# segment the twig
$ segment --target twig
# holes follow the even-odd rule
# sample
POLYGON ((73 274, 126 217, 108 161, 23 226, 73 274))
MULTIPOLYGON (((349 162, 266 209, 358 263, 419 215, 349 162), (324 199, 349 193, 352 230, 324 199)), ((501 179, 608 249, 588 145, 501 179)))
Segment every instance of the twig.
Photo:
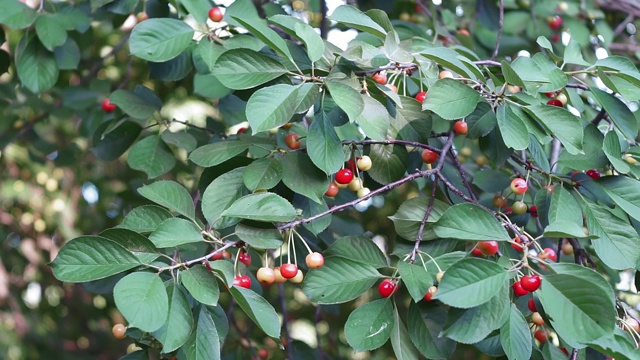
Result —
POLYGON ((365 76, 377 73, 381 71, 387 70, 404 69, 409 69, 413 70, 418 68, 418 65, 412 63, 406 64, 399 64, 395 63, 397 64, 384 66, 373 69, 361 71, 356 71, 355 74, 359 76, 365 76))
POLYGON ((597 126, 600 121, 605 118, 606 114, 606 111, 603 107, 600 111, 594 118, 590 123, 597 126))
POLYGON ((491 57, 491 60, 495 60, 498 54, 503 31, 504 19, 504 0, 500 0, 499 5, 499 25, 495 47, 491 57))
POLYGON ((165 271, 170 271, 180 267, 188 267, 194 264, 204 262, 202 261, 207 261, 214 256, 219 253, 227 249, 235 246, 239 242, 235 241, 227 243, 214 251, 204 256, 194 259, 175 264, 171 266, 159 268, 158 273, 165 271))
POLYGON ((501 63, 497 61, 491 60, 481 60, 479 61, 474 61, 474 64, 476 65, 483 66, 481 65, 488 66, 501 66, 501 63))
POLYGON ((635 18, 634 14, 629 14, 625 19, 624 21, 623 21, 614 29, 612 39, 614 39, 622 33, 628 24, 632 22, 635 18))
POLYGON ((419 249, 420 244, 422 240, 422 235, 424 231, 425 226, 432 211, 435 197, 437 189, 439 179, 440 178, 436 177, 433 182, 432 186, 432 190, 427 209, 418 229, 418 234, 414 246, 414 248, 410 255, 410 263, 415 263, 415 257, 419 249))
POLYGON ((453 160, 453 164, 457 169, 461 177, 461 179, 467 190, 470 196, 473 200, 477 200, 477 198, 473 191, 471 186, 469 182, 466 177, 466 175, 461 163, 460 162, 457 157, 452 148, 450 148, 449 151, 453 160))
MULTIPOLYGON (((596 265, 588 253, 581 245, 579 241, 575 238, 569 238, 567 239, 572 246, 574 250, 574 260, 576 264, 584 265, 588 265, 595 270, 596 265)), ((559 259, 559 255, 558 257, 557 259, 559 259)))
MULTIPOLYGON (((360 145, 372 145, 376 144, 383 145, 401 145, 424 148, 431 150, 437 153, 441 153, 442 150, 432 146, 418 142, 409 141, 403 140, 368 140, 356 141, 349 140, 341 142, 344 145, 349 145, 353 144, 360 145)), ((443 134, 448 136, 448 133, 443 134)), ((442 135, 441 133, 437 135, 442 135)))
POLYGON ((575 347, 572 351, 571 355, 570 360, 577 360, 578 355, 579 351, 579 349, 575 349, 575 347))
POLYGON ((328 35, 328 30, 329 30, 326 15, 327 17, 327 9, 326 0, 320 0, 320 11, 321 15, 320 28, 320 32, 321 38, 326 40, 328 35))

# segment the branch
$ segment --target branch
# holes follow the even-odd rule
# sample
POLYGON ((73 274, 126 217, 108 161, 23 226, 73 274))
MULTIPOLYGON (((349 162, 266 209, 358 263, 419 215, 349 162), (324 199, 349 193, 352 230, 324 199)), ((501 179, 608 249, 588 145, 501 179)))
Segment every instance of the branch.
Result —
POLYGON ((329 28, 328 27, 328 23, 326 17, 327 13, 327 9, 326 0, 320 0, 320 11, 321 15, 320 28, 320 32, 321 38, 326 40, 328 35, 329 28))
POLYGON ((188 267, 194 264, 203 262, 208 260, 217 254, 229 248, 236 246, 239 241, 234 241, 228 242, 226 244, 212 252, 204 256, 194 259, 187 261, 181 262, 171 266, 159 268, 158 273, 169 270, 170 271, 180 267, 188 267))
POLYGON ((605 118, 606 114, 606 111, 603 107, 600 111, 594 118, 590 123, 597 126, 600 121, 605 118))
POLYGON ((494 60, 483 60, 479 61, 474 61, 474 64, 477 65, 482 66, 480 65, 489 66, 501 66, 501 63, 494 60))
POLYGON ((498 54, 501 40, 503 31, 504 19, 504 0, 500 0, 499 5, 499 25, 495 47, 491 57, 491 60, 495 60, 498 54))
POLYGON ((628 24, 632 22, 635 18, 634 14, 629 14, 625 19, 625 20, 618 25, 614 30, 612 39, 614 39, 622 33, 628 24))
POLYGON ((466 188, 469 194, 473 200, 477 200, 477 198, 474 193, 471 186, 466 177, 466 173, 457 157, 452 148, 450 148, 449 151, 453 160, 453 164, 457 169, 460 174, 462 181, 466 188))
MULTIPOLYGON (((401 145, 424 148, 431 150, 437 153, 441 153, 442 150, 432 146, 418 142, 409 141, 403 140, 368 140, 356 141, 349 140, 341 142, 344 145, 349 145, 353 144, 360 145, 371 145, 375 144, 386 145, 401 145)), ((448 136, 448 133, 443 134, 448 136)), ((436 135, 442 135, 441 133, 436 135)))
POLYGON ((418 65, 412 63, 406 64, 401 64, 395 63, 397 64, 384 66, 369 70, 361 71, 356 71, 355 74, 359 76, 366 76, 374 74, 384 70, 405 69, 409 69, 413 70, 418 68, 418 65))
POLYGON ((425 226, 432 211, 435 197, 438 184, 439 178, 436 177, 433 182, 431 196, 429 200, 428 207, 418 229, 418 234, 417 238, 415 242, 414 248, 410 256, 410 263, 415 263, 415 257, 419 249, 420 244, 422 240, 422 235, 424 231, 425 226))

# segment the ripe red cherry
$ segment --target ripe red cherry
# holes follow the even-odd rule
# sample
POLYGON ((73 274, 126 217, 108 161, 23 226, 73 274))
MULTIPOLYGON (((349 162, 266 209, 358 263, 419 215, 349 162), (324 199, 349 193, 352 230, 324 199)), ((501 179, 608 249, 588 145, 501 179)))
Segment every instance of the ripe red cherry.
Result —
POLYGON ((240 134, 246 132, 247 128, 246 127, 242 127, 238 129, 236 133, 236 134, 240 134))
POLYGON ((541 330, 537 330, 534 334, 535 339, 542 343, 546 342, 547 338, 547 335, 545 331, 541 330))
POLYGON ((556 99, 552 99, 547 102, 547 105, 559 107, 563 107, 563 105, 561 101, 556 99))
POLYGON ((437 292, 438 288, 436 286, 433 286, 429 287, 426 294, 424 295, 423 300, 427 301, 427 302, 431 301, 433 297, 437 292))
POLYGON ((435 152, 431 150, 427 149, 425 149, 422 153, 421 155, 422 159, 425 164, 429 164, 433 163, 437 160, 439 155, 435 152))
POLYGON ((601 177, 601 175, 599 171, 595 169, 591 169, 586 171, 586 175, 587 175, 593 179, 597 179, 601 177))
POLYGON ((415 99, 422 103, 423 103, 427 95, 427 92, 425 91, 421 91, 423 92, 419 92, 415 97, 415 99))
POLYGON ((525 180, 521 178, 517 178, 513 179, 510 185, 511 190, 514 194, 521 195, 525 193, 527 191, 528 187, 526 180, 525 180))
POLYGON ((483 255, 480 249, 476 247, 472 251, 472 255, 475 257, 479 257, 483 256, 483 255))
POLYGON ((457 134, 462 135, 466 135, 468 132, 468 126, 466 122, 462 121, 456 121, 453 127, 454 132, 457 134))
POLYGON ((520 282, 523 289, 529 292, 533 292, 540 288, 541 282, 541 278, 537 275, 526 275, 521 278, 520 282))
POLYGON ((289 133, 285 138, 285 142, 287 146, 291 149, 295 150, 300 148, 301 144, 299 135, 295 133, 289 133))
POLYGON ((257 354, 260 359, 268 359, 269 355, 269 351, 263 348, 257 351, 257 354))
POLYGON ((534 299, 532 298, 530 298, 527 303, 529 310, 533 312, 537 312, 537 311, 534 299))
POLYGON ((497 241, 480 241, 477 246, 477 248, 481 251, 483 255, 488 256, 489 256, 493 255, 497 253, 499 249, 499 246, 497 241))
POLYGON ((333 197, 337 195, 339 191, 339 189, 336 183, 331 181, 326 192, 325 193, 326 196, 333 197))
POLYGON ((519 297, 523 296, 529 293, 529 292, 522 288, 521 282, 517 281, 513 284, 512 288, 514 292, 515 295, 519 297))
POLYGON ((247 288, 248 290, 251 286, 251 280, 248 275, 244 275, 242 276, 238 275, 234 278, 233 285, 233 286, 247 288))
POLYGON ((274 283, 276 278, 274 270, 270 268, 266 267, 262 267, 257 270, 256 276, 257 280, 261 283, 267 285, 274 283))
POLYGON ((389 279, 384 279, 380 284, 378 288, 378 290, 381 296, 386 298, 387 297, 391 296, 395 291, 396 287, 396 283, 394 281, 389 279))
POLYGON ((519 252, 523 252, 525 246, 521 243, 523 243, 520 237, 516 237, 515 239, 514 237, 514 243, 510 243, 511 247, 514 249, 519 252))
POLYGON ((557 259, 557 255, 555 250, 551 248, 547 248, 543 249, 543 252, 538 255, 539 258, 544 260, 547 259, 553 262, 555 262, 557 259))
POLYGON ((215 253, 211 259, 215 261, 216 260, 229 259, 231 258, 231 254, 227 251, 226 250, 224 251, 215 253))
POLYGON ((298 269, 297 265, 288 263, 289 264, 283 264, 280 268, 280 272, 282 276, 286 279, 290 279, 294 278, 297 274, 298 273, 298 269))
POLYGON ((208 17, 214 22, 219 22, 223 19, 223 15, 221 9, 218 7, 213 7, 215 8, 211 8, 208 13, 208 17))
POLYGON ((238 261, 242 262, 244 264, 248 267, 251 265, 252 259, 250 254, 244 251, 241 251, 238 257, 238 261))
POLYGON ((529 207, 529 212, 532 217, 538 217, 537 207, 535 205, 531 205, 533 206, 529 207))
POLYGON ((353 173, 351 170, 347 169, 340 169, 335 175, 335 181, 339 184, 349 184, 353 178, 353 173))
POLYGON ((387 83, 387 77, 385 74, 381 73, 377 73, 372 76, 372 77, 377 83, 383 85, 387 83))
POLYGON ((562 17, 558 16, 554 16, 554 17, 548 19, 548 23, 549 27, 553 30, 557 30, 560 29, 563 23, 563 21, 562 17))
POLYGON ((110 99, 108 98, 107 98, 102 101, 101 105, 104 112, 109 113, 115 111, 115 110, 117 106, 114 104, 110 103, 110 99))
POLYGON ((324 264, 324 258, 322 254, 317 252, 311 252, 313 253, 308 254, 305 259, 307 266, 311 269, 317 269, 323 266, 324 264))

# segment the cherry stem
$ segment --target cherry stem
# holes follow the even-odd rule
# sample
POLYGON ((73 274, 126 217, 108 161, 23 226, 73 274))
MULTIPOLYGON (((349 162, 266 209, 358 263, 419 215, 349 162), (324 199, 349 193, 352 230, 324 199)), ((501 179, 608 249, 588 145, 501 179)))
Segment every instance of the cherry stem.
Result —
POLYGON ((307 243, 301 235, 294 229, 292 229, 294 232, 298 237, 304 245, 308 251, 309 254, 313 252, 307 243))

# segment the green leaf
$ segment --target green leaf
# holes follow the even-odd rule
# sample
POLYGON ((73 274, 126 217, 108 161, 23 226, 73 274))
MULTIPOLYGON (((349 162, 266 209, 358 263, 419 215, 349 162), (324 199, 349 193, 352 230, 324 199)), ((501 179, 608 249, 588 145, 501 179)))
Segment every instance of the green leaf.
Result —
POLYGON ((451 238, 463 240, 487 240, 510 241, 511 239, 507 232, 497 219, 489 212, 476 205, 467 203, 462 203, 448 208, 440 218, 435 225, 434 230, 437 236, 441 238, 451 238))
POLYGON ((344 303, 353 300, 372 287, 381 276, 373 266, 337 257, 326 258, 324 266, 317 270, 309 272, 303 284, 303 290, 309 299, 320 304, 333 304, 344 303))
POLYGON ((136 232, 127 229, 117 228, 103 230, 99 235, 105 238, 115 241, 137 257, 141 263, 146 264, 150 263, 160 256, 158 251, 152 242, 142 235, 136 232))
POLYGON ((269 336, 276 339, 280 337, 280 319, 272 306, 262 297, 251 290, 239 287, 231 287, 229 290, 234 299, 237 303, 247 315, 250 318, 269 336))
POLYGON ((40 41, 44 47, 51 51, 55 48, 63 45, 67 39, 67 33, 65 28, 61 22, 62 19, 54 14, 49 14, 43 13, 38 16, 35 23, 36 32, 40 41))
POLYGON ((532 338, 528 323, 522 314, 513 303, 510 312, 509 320, 502 325, 500 332, 500 342, 505 352, 510 360, 526 359, 530 359, 532 350, 532 338))
POLYGON ((57 63, 60 70, 74 70, 78 69, 79 61, 80 63, 81 57, 80 50, 77 43, 71 38, 67 36, 65 43, 61 46, 54 48, 54 54, 57 63))
POLYGON ((169 300, 163 283, 161 279, 157 274, 146 272, 136 272, 128 275, 121 279, 114 287, 113 292, 115 303, 118 309, 128 322, 130 327, 135 327, 147 332, 152 332, 158 330, 165 322, 168 316, 169 306, 169 300))
POLYGON ((603 136, 602 134, 595 125, 589 124, 584 130, 584 141, 583 154, 577 154, 573 155, 565 151, 562 152, 559 159, 559 164, 567 167, 571 169, 582 170, 587 170, 597 168, 603 168, 608 164, 608 160, 602 149, 603 141, 603 136))
POLYGON ((220 329, 218 329, 212 315, 205 306, 199 306, 199 312, 197 307, 197 325, 188 340, 182 348, 188 359, 203 360, 217 360, 221 359, 220 353, 221 345, 221 337, 219 334, 220 329))
MULTIPOLYGON (((413 98, 403 96, 399 96, 400 102, 392 113, 389 134, 385 132, 381 137, 386 140, 388 136, 394 138, 409 141, 413 141, 427 143, 429 134, 431 133, 432 125, 432 119, 430 113, 422 111, 422 104, 413 98)), ((379 114, 384 116, 388 122, 389 112, 385 109, 379 114)), ((363 115, 368 112, 363 111, 363 115)))
POLYGON ((216 62, 221 55, 227 51, 222 45, 220 45, 205 37, 200 41, 198 43, 192 53, 193 63, 196 69, 199 74, 209 74, 214 71, 215 65, 216 62))
POLYGON ((325 84, 334 102, 348 115, 350 122, 356 121, 364 109, 364 102, 358 91, 350 86, 344 83, 336 81, 327 81, 325 84))
POLYGON ((112 161, 118 159, 131 145, 138 137, 142 130, 141 126, 131 121, 125 121, 114 129, 109 130, 113 123, 111 122, 105 122, 94 132, 92 152, 99 158, 106 161, 112 161))
POLYGON ((373 140, 381 140, 386 139, 390 121, 389 115, 386 109, 382 104, 372 97, 363 95, 361 95, 363 102, 363 109, 360 115, 355 119, 356 123, 360 126, 365 135, 373 140))
POLYGON ((367 265, 370 265, 376 268, 381 268, 389 265, 385 256, 380 250, 373 240, 364 236, 345 236, 337 239, 331 245, 324 253, 325 258, 334 257, 342 258, 367 265))
POLYGON ((179 348, 189 339, 194 323, 193 317, 189 303, 182 287, 178 285, 172 284, 166 288, 168 294, 169 302, 169 306, 168 315, 166 321, 162 327, 153 333, 154 337, 163 344, 162 353, 169 353, 179 348))
POLYGON ((563 220, 558 220, 547 225, 544 230, 543 236, 553 238, 565 238, 567 237, 584 238, 588 237, 583 230, 581 225, 576 224, 576 223, 563 220))
POLYGON ((624 135, 626 139, 635 139, 638 132, 638 123, 634 115, 628 107, 619 99, 614 96, 596 88, 592 87, 590 90, 593 96, 607 113, 619 131, 624 135))
POLYGON ((210 0, 182 0, 178 2, 187 10, 187 12, 200 24, 206 24, 208 17, 208 12, 212 7, 210 0))
POLYGON ((429 94, 423 104, 422 109, 432 111, 441 117, 448 120, 453 120, 463 118, 472 113, 476 107, 480 99, 479 93, 468 86, 463 84, 459 81, 452 79, 446 78, 436 81, 434 85, 429 88, 429 94))
POLYGON ((390 337, 393 351, 397 359, 410 360, 418 360, 419 356, 418 351, 411 341, 409 334, 399 315, 397 307, 394 310, 394 320, 395 318, 393 329, 390 337))
POLYGON ((174 247, 190 243, 202 242, 203 238, 199 228, 193 222, 179 218, 169 218, 162 222, 158 228, 149 235, 149 239, 159 248, 163 248, 174 247))
POLYGON ((213 261, 209 261, 209 265, 214 273, 218 274, 219 279, 223 281, 223 282, 227 287, 231 287, 233 283, 235 276, 235 272, 234 265, 232 261, 224 260, 217 260, 213 261))
POLYGON ((219 288, 214 275, 207 270, 203 265, 197 264, 187 270, 180 273, 182 283, 196 301, 206 305, 215 306, 217 305, 220 294, 219 288))
POLYGON ((585 200, 586 205, 585 210, 587 227, 591 235, 599 236, 591 243, 598 257, 608 266, 613 269, 622 270, 635 267, 640 258, 640 237, 637 232, 629 223, 627 219, 621 219, 613 214, 608 208, 589 201, 585 200))
POLYGON ((226 140, 213 143, 202 146, 194 150, 189 156, 189 160, 202 167, 211 167, 222 163, 247 150, 251 144, 243 141, 233 140, 226 140))
POLYGON ((592 65, 592 64, 584 60, 582 54, 582 50, 579 43, 575 39, 571 38, 565 49, 564 54, 564 64, 572 64, 584 66, 588 67, 592 65))
POLYGON ((208 224, 215 228, 220 228, 229 226, 236 222, 229 224, 221 218, 222 213, 232 204, 238 199, 248 193, 243 184, 243 172, 244 168, 240 167, 220 176, 208 185, 203 194, 201 204, 202 208, 202 212, 208 224))
POLYGON ((632 359, 637 356, 637 345, 629 339, 629 335, 619 328, 616 328, 614 333, 600 338, 587 344, 597 351, 608 355, 612 357, 623 359, 632 359))
POLYGON ((392 304, 389 298, 383 298, 365 304, 360 306, 350 314, 346 322, 344 330, 347 343, 357 352, 377 349, 387 342, 391 334, 394 324, 394 312, 392 304))
POLYGON ((232 49, 220 55, 216 62, 212 72, 224 86, 235 90, 252 88, 261 85, 278 77, 286 73, 287 69, 277 61, 253 50, 245 49, 232 49))
POLYGON ((295 114, 303 114, 307 112, 314 104, 320 96, 321 94, 319 85, 315 84, 307 83, 302 84, 298 86, 295 114))
POLYGON ((295 24, 295 30, 296 34, 304 43, 307 49, 307 53, 311 62, 315 62, 321 59, 325 50, 324 42, 318 33, 310 26, 304 23, 299 22, 295 24))
POLYGON ((57 63, 54 54, 41 45, 36 37, 23 36, 16 47, 15 54, 15 62, 19 79, 24 86, 31 91, 37 94, 44 92, 54 86, 58 79, 59 71, 57 63))
POLYGON ((222 214, 222 216, 234 217, 259 221, 278 221, 283 222, 295 220, 296 215, 296 211, 288 201, 274 193, 258 193, 247 195, 237 200, 228 208, 222 214))
MULTIPOLYGON (((429 205, 430 197, 426 196, 420 196, 408 200, 403 203, 395 214, 389 217, 393 222, 396 232, 405 239, 413 241, 417 238, 419 229, 429 205)), ((422 235, 422 240, 434 240, 438 238, 433 229, 433 224, 439 220, 442 215, 447 209, 449 205, 437 199, 433 199, 432 209, 426 224, 422 235)))
POLYGON ((253 93, 248 101, 246 109, 246 116, 254 133, 260 133, 282 125, 290 121, 295 112, 296 108, 297 91, 300 87, 284 84, 279 84, 259 89, 253 93))
POLYGON ((312 162, 307 154, 300 152, 288 152, 286 155, 279 158, 284 171, 282 180, 285 185, 294 192, 302 195, 318 203, 321 203, 325 192, 326 192, 329 184, 329 180, 324 172, 318 169, 312 162))
POLYGON ((68 282, 85 282, 105 278, 109 276, 114 275, 141 265, 140 260, 123 246, 116 242, 103 237, 95 236, 82 236, 73 239, 66 243, 60 250, 56 257, 51 263, 54 275, 58 280, 68 282))
POLYGON ((37 12, 26 4, 16 0, 0 0, 0 24, 4 24, 13 29, 23 29, 31 26, 37 18, 37 12))
POLYGON ((518 75, 512 68, 506 60, 502 60, 501 62, 501 66, 505 80, 506 83, 523 87, 525 86, 523 81, 522 80, 518 75))
POLYGON ((122 222, 118 227, 127 229, 141 233, 149 233, 153 231, 165 220, 173 216, 166 209, 153 205, 144 205, 132 209, 125 217, 122 222))
POLYGON ((581 120, 567 110, 559 107, 546 105, 533 105, 524 107, 528 113, 542 124, 549 131, 564 145, 566 150, 571 154, 575 154, 582 153, 583 148, 583 130, 581 120))
POLYGON ((497 170, 486 169, 476 172, 474 175, 472 183, 483 191, 497 193, 509 187, 511 182, 509 175, 497 170))
MULTIPOLYGON (((324 199, 319 203, 313 201, 306 197, 298 195, 294 195, 293 207, 302 211, 302 215, 300 216, 307 218, 318 214, 323 213, 329 209, 328 205, 324 199)), ((303 227, 315 235, 317 235, 321 233, 331 225, 332 215, 327 215, 308 222, 303 223, 303 227)))
POLYGON ((342 23, 354 28, 371 34, 381 38, 385 38, 386 32, 383 27, 382 27, 368 16, 360 11, 360 10, 350 5, 340 5, 328 19, 342 23))
POLYGON ((235 229, 236 234, 239 238, 252 247, 259 249, 276 249, 282 246, 283 241, 282 239, 282 235, 278 229, 265 229, 252 227, 242 224, 238 224, 235 229))
POLYGON ((568 190, 561 186, 555 187, 551 195, 551 200, 548 211, 548 220, 550 224, 558 221, 567 221, 572 222, 582 227, 583 221, 582 212, 578 203, 568 190))
POLYGON ((272 49, 279 53, 295 64, 294 59, 285 40, 274 30, 270 28, 265 20, 259 18, 248 21, 238 17, 233 17, 233 19, 246 29, 253 35, 265 43, 272 49))
POLYGON ((372 179, 381 184, 386 184, 398 180, 404 176, 408 165, 408 154, 405 146, 376 144, 371 146, 369 155, 374 165, 368 172, 372 179))
POLYGON ((506 146, 518 150, 526 149, 529 145, 529 133, 525 124, 520 117, 515 114, 509 104, 504 104, 499 106, 496 112, 498 125, 504 142, 506 146))
POLYGON ((133 91, 122 89, 117 90, 110 95, 110 103, 117 105, 120 109, 133 118, 145 120, 152 116, 154 113, 162 108, 162 102, 153 91, 139 84, 133 91))
POLYGON ((267 190, 276 186, 281 181, 283 174, 282 164, 277 159, 271 158, 262 158, 256 160, 246 167, 243 172, 242 175, 245 186, 251 191, 260 190, 267 190))
POLYGON ((622 153, 620 141, 616 131, 610 131, 606 133, 605 138, 603 144, 603 150, 605 154, 609 161, 617 172, 623 174, 627 174, 631 169, 628 163, 627 163, 621 159, 622 153))
POLYGON ((194 31, 191 27, 184 22, 176 19, 166 18, 152 18, 138 24, 133 28, 129 42, 130 53, 144 60, 156 62, 161 62, 170 60, 181 54, 192 42, 194 31))
POLYGON ((146 185, 145 185, 138 189, 138 193, 149 200, 167 208, 171 211, 176 212, 192 220, 195 220, 195 207, 192 199, 186 188, 174 181, 168 180, 162 180, 146 185))
POLYGON ((344 154, 341 141, 329 119, 325 116, 317 116, 311 124, 309 130, 307 137, 307 153, 314 164, 328 175, 330 175, 340 170, 344 162, 344 154))
POLYGON ((397 268, 400 276, 403 282, 406 286, 409 293, 415 302, 422 300, 428 289, 433 284, 433 280, 430 274, 420 265, 411 264, 404 261, 399 261, 397 264, 397 268))
POLYGON ((594 286, 601 276, 583 266, 580 270, 576 269, 570 274, 549 274, 543 278, 540 295, 540 299, 553 327, 560 337, 570 342, 577 342, 586 343, 610 334, 615 329, 615 305, 612 296, 599 286, 594 286), (584 294, 588 288, 588 297, 584 294))
POLYGON ((615 204, 619 206, 628 214, 635 219, 640 221, 640 182, 625 176, 608 176, 598 179, 596 182, 611 198, 615 204))
POLYGON ((167 144, 171 144, 176 146, 189 152, 193 151, 197 146, 197 142, 196 137, 186 131, 172 132, 168 130, 162 132, 161 137, 163 141, 167 144))
POLYGON ((410 338, 421 354, 430 359, 450 359, 456 346, 456 342, 444 336, 440 336, 447 318, 447 312, 440 306, 435 306, 432 304, 422 302, 417 304, 410 303, 407 318, 407 325, 410 338))
POLYGON ((174 155, 171 151, 159 137, 155 135, 151 135, 141 140, 132 147, 127 156, 127 162, 130 167, 135 170, 139 170, 145 172, 150 179, 165 174, 175 166, 176 160, 174 155))
POLYGON ((240 17, 248 21, 260 21, 261 18, 252 0, 236 0, 226 9, 223 20, 233 26, 243 26, 233 19, 237 17, 240 17))
POLYGON ((438 291, 434 298, 439 300, 448 305, 461 308, 471 308, 482 304, 488 301, 497 294, 504 285, 506 281, 508 273, 497 263, 482 259, 469 258, 465 258, 452 265, 445 273, 439 286, 438 291))

